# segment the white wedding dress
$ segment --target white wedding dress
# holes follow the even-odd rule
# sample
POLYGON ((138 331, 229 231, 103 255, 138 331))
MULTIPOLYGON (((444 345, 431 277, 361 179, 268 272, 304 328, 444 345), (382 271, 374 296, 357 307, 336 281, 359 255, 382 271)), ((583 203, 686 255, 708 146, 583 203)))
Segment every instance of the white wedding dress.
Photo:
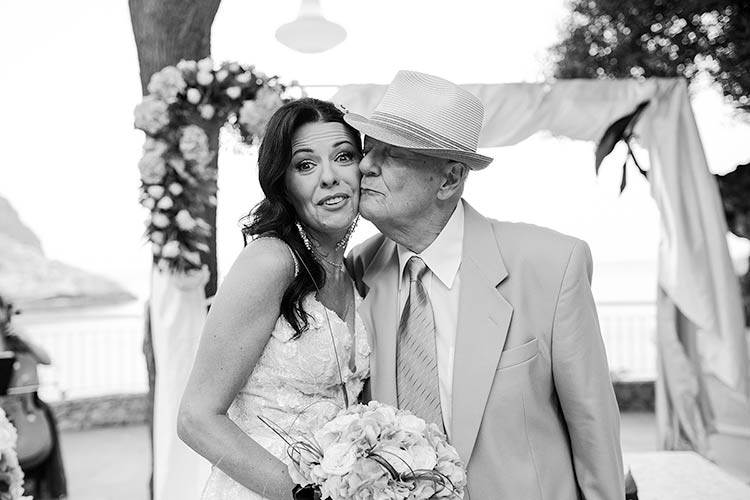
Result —
MULTIPOLYGON (((293 340, 294 330, 282 316, 278 319, 262 355, 246 384, 236 397, 228 411, 228 415, 241 429, 275 456, 288 463, 286 443, 259 420, 257 416, 263 416, 289 431, 316 430, 333 418, 339 409, 344 407, 343 392, 340 387, 339 366, 345 383, 350 404, 354 404, 363 387, 364 380, 369 376, 369 361, 370 349, 363 323, 356 310, 362 300, 355 291, 354 335, 353 339, 346 323, 335 313, 325 308, 311 293, 304 301, 304 310, 311 315, 309 327, 298 339, 293 340), (331 333, 332 329, 339 360, 337 364, 331 333), (354 349, 354 367, 350 366, 354 349), (326 315, 331 322, 329 331, 326 315)), ((262 500, 263 496, 244 487, 223 473, 218 467, 214 467, 204 490, 202 500, 262 500)))

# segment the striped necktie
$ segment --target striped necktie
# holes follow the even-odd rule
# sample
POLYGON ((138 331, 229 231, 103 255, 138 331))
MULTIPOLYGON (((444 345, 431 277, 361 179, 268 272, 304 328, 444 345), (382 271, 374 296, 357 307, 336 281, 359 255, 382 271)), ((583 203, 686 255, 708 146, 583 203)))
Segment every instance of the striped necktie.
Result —
POLYGON ((400 319, 397 344, 397 394, 399 408, 409 411, 429 423, 435 423, 443 430, 443 426, 440 397, 435 336, 435 326, 432 305, 422 281, 428 269, 423 260, 416 256, 412 256, 407 263, 405 270, 409 277, 409 294, 400 319))

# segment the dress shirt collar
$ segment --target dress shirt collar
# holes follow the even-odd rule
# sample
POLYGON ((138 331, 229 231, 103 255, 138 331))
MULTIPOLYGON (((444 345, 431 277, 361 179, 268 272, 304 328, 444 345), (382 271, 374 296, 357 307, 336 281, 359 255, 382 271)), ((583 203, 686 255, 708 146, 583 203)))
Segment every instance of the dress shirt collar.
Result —
MULTIPOLYGON (((399 261, 399 276, 403 277, 404 269, 411 256, 416 255, 422 259, 430 270, 443 284, 446 288, 451 289, 460 266, 462 258, 464 226, 464 214, 463 201, 459 200, 454 212, 436 239, 420 254, 416 254, 400 244, 397 245, 397 249, 399 261)), ((399 290, 403 281, 399 280, 399 290)))

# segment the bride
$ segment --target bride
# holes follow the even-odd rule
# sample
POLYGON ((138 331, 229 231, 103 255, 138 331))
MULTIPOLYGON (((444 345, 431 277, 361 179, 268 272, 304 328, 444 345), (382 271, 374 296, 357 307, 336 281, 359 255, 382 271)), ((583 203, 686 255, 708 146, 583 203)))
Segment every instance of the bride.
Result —
POLYGON ((246 500, 291 498, 294 485, 287 471, 286 444, 257 417, 262 416, 290 432, 318 429, 348 402, 355 402, 369 373, 369 348, 363 324, 356 312, 360 299, 343 265, 345 248, 358 217, 361 147, 359 134, 343 121, 343 115, 332 103, 306 98, 285 104, 270 120, 259 153, 259 179, 266 198, 251 211, 243 230, 247 243, 221 285, 208 315, 194 366, 182 400, 178 421, 178 436, 214 465, 203 494, 204 499, 246 500))

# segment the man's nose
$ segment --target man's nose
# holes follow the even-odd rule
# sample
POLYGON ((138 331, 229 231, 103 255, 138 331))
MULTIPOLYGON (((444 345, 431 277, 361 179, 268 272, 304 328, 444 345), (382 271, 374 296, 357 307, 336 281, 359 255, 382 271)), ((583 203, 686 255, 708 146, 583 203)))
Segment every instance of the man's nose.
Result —
POLYGON ((377 168, 373 159, 373 153, 369 153, 363 157, 359 164, 359 169, 362 174, 366 176, 371 175, 376 175, 377 168))

